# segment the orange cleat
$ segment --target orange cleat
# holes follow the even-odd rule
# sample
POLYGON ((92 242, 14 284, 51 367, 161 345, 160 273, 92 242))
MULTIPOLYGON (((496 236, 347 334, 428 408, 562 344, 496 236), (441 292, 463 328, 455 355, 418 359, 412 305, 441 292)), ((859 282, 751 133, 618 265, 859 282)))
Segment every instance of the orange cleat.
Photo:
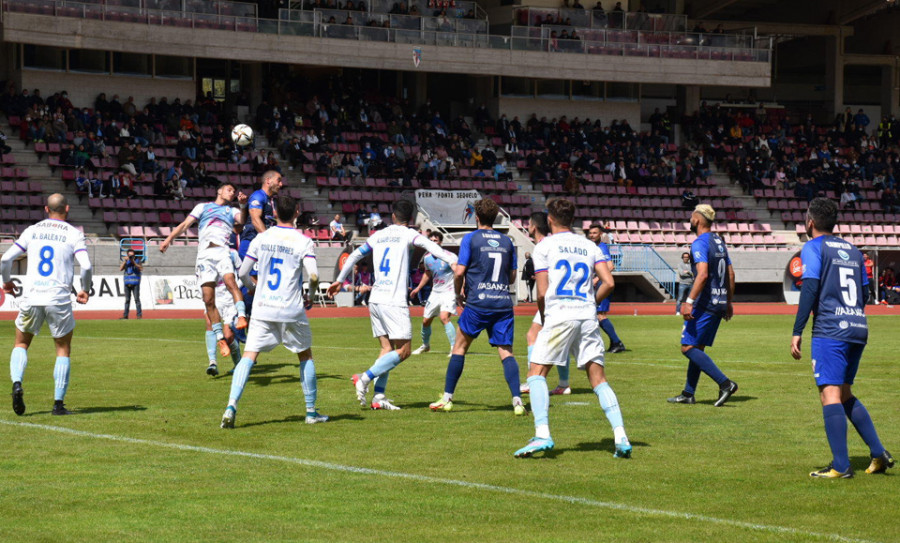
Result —
POLYGON ((243 316, 239 316, 235 325, 236 330, 243 330, 247 328, 248 326, 248 320, 247 318, 243 316))
POLYGON ((217 343, 221 356, 225 357, 230 356, 231 352, 228 343, 225 339, 220 339, 217 343))

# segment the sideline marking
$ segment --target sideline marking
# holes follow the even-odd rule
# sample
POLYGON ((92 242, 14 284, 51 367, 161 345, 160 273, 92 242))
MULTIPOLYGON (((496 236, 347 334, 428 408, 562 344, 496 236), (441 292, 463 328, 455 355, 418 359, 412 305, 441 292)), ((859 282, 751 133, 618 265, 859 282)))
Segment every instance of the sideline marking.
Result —
POLYGON ((427 483, 444 485, 567 503, 620 511, 633 514, 702 522, 764 532, 797 535, 850 543, 876 543, 870 540, 848 538, 838 534, 818 533, 783 526, 758 524, 691 513, 671 511, 596 500, 574 496, 560 495, 480 483, 420 475, 409 473, 374 469, 298 458, 224 449, 219 449, 183 444, 141 439, 108 434, 100 434, 56 426, 0 420, 2 425, 43 430, 82 437, 185 451, 280 462, 340 472, 395 478, 427 483))

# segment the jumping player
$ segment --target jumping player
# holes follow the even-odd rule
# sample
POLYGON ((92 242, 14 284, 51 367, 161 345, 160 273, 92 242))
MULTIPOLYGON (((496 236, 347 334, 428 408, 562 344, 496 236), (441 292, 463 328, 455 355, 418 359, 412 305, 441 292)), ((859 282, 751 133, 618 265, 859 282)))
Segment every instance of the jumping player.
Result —
MULTIPOLYGON (((450 317, 456 314, 456 298, 454 290, 454 272, 447 263, 433 255, 427 254, 424 259, 425 272, 418 286, 410 292, 410 298, 414 298, 429 281, 433 281, 431 292, 425 306, 421 335, 423 344, 411 354, 418 355, 430 351, 431 325, 435 317, 438 316, 444 327, 451 351, 457 334, 450 317)), ((429 239, 440 247, 442 245, 443 235, 435 231, 430 234, 429 239)))

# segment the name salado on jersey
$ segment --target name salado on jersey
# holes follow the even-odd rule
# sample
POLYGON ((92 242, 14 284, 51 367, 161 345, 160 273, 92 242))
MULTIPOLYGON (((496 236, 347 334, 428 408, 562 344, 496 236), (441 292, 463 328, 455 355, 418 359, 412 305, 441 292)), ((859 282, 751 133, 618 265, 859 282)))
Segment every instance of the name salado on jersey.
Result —
POLYGON ((868 280, 862 253, 850 243, 834 236, 824 235, 807 242, 800 253, 803 268, 802 279, 819 279, 818 301, 813 307, 814 318, 812 336, 865 344, 868 336, 868 328, 864 304, 868 280))
POLYGON ((478 229, 464 236, 460 246, 459 264, 466 266, 465 286, 466 305, 474 308, 488 311, 507 310, 512 308, 513 304, 509 289, 510 272, 517 269, 517 257, 513 241, 507 236, 494 230, 478 229))
POLYGON ((708 278, 703 290, 693 305, 695 310, 722 315, 726 312, 728 301, 728 277, 727 268, 732 264, 725 244, 719 235, 711 232, 707 232, 697 237, 691 245, 691 261, 692 271, 696 277, 697 271, 696 267, 698 263, 704 262, 708 264, 708 278))

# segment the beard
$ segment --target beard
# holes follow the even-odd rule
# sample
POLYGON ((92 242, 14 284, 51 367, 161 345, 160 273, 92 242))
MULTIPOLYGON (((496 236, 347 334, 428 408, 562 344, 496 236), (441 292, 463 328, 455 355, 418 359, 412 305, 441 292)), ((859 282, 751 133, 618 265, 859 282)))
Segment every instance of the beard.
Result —
POLYGON ((690 231, 695 234, 697 233, 697 224, 692 222, 690 225, 690 231))
POLYGON ((812 233, 813 235, 812 229, 809 224, 808 222, 805 229, 806 229, 807 236, 811 239, 812 239, 812 233))

